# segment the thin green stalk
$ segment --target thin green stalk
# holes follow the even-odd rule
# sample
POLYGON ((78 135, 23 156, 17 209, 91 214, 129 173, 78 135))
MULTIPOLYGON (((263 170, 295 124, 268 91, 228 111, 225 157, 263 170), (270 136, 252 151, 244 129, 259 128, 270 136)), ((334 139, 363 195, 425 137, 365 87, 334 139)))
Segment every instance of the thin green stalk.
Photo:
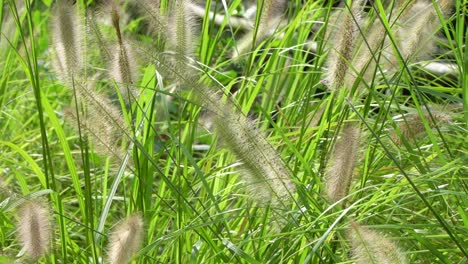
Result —
MULTIPOLYGON (((81 157, 83 165, 85 184, 85 192, 84 196, 86 205, 85 206, 84 215, 87 228, 86 230, 87 236, 86 236, 88 244, 91 244, 92 253, 94 261, 98 261, 99 258, 94 237, 94 211, 92 191, 93 187, 91 184, 91 177, 89 155, 87 142, 82 133, 81 126, 77 125, 80 145, 81 157)), ((76 89, 73 89, 74 93, 75 105, 76 116, 77 120, 77 124, 81 124, 78 106, 79 104, 76 92, 76 89)), ((82 199, 78 200, 82 203, 82 199)), ((71 83, 74 83, 73 79, 71 83)))
POLYGON ((67 233, 64 220, 61 216, 64 214, 62 200, 56 186, 55 178, 53 169, 52 158, 50 151, 44 118, 42 103, 42 94, 40 86, 39 72, 37 60, 36 47, 36 43, 34 37, 34 28, 32 14, 32 4, 30 0, 26 0, 25 3, 27 15, 27 24, 29 41, 29 45, 23 30, 21 30, 22 24, 19 19, 15 2, 11 0, 9 0, 10 11, 14 17, 16 24, 19 29, 20 37, 26 54, 26 59, 20 57, 20 53, 18 56, 23 63, 23 68, 28 77, 34 93, 36 106, 38 112, 42 143, 42 153, 44 165, 43 167, 46 180, 46 187, 56 191, 55 195, 51 196, 58 210, 58 216, 60 228, 61 240, 61 254, 63 259, 65 259, 67 255, 67 249, 65 241, 67 241, 67 233))
MULTIPOLYGON (((468 30, 466 30, 465 38, 465 42, 464 47, 465 45, 465 51, 463 57, 463 65, 461 71, 462 69, 461 79, 463 91, 463 97, 465 124, 465 128, 468 129, 468 72, 468 49, 466 48, 468 44, 468 30)), ((464 24, 463 20, 460 20, 463 22, 460 22, 464 24)))

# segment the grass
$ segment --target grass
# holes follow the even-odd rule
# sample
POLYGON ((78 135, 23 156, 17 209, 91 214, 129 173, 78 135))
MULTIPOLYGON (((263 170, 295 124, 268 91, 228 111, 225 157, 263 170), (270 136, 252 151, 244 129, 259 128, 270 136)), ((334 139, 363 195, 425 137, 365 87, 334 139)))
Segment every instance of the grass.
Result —
MULTIPOLYGON (((119 14, 121 35, 134 54, 136 80, 123 84, 110 77, 111 57, 119 52, 117 35, 106 6, 92 1, 77 1, 76 6, 88 32, 83 50, 84 70, 69 79, 59 77, 53 63, 52 1, 24 1, 0 0, 0 77, 0 264, 15 261, 45 263, 107 263, 111 240, 123 219, 139 214, 143 218, 142 245, 133 257, 135 263, 359 263, 359 256, 352 244, 366 245, 350 241, 351 222, 370 233, 375 232, 398 247, 409 263, 466 263, 468 259, 467 131, 468 127, 466 24, 467 0, 457 0, 447 16, 435 1, 428 1, 435 12, 435 28, 426 40, 438 46, 423 58, 407 61, 400 45, 399 24, 405 18, 385 3, 394 1, 376 1, 361 14, 362 22, 357 26, 354 54, 374 45, 372 37, 363 40, 359 37, 369 31, 365 22, 372 19, 381 24, 388 41, 379 43, 361 62, 358 56, 348 58, 342 53, 331 54, 340 50, 338 38, 329 33, 337 27, 335 12, 339 9, 353 21, 360 20, 350 6, 331 1, 290 1, 282 17, 287 23, 260 25, 276 9, 262 9, 269 1, 258 1, 259 9, 246 18, 255 26, 250 33, 234 24, 236 16, 248 16, 248 1, 206 1, 204 15, 173 26, 174 43, 159 15, 172 15, 171 2, 162 0, 160 10, 141 1, 123 1, 113 7, 119 14), (29 258, 18 238, 17 223, 23 220, 18 215, 29 200, 48 200, 52 233, 49 252, 38 259, 29 258), (355 160, 351 183, 343 199, 329 201, 325 188, 328 168, 342 156, 355 160), (352 123, 361 130, 359 150, 332 157, 343 130, 352 123), (341 61, 350 74, 337 89, 329 89, 327 76, 334 75, 329 65, 341 61), (431 72, 425 66, 429 61, 456 65, 456 73, 444 74, 431 72), (253 34, 247 52, 231 58, 244 35, 253 34), (129 101, 124 89, 138 90, 129 101), (270 186, 279 178, 284 187, 270 186), (216 21, 209 11, 225 18, 216 21), (386 57, 393 58, 392 64, 385 62, 386 57), (282 177, 283 163, 287 177, 282 177), (286 190, 282 197, 277 190, 286 190)), ((421 40, 412 54, 427 48, 421 40)))

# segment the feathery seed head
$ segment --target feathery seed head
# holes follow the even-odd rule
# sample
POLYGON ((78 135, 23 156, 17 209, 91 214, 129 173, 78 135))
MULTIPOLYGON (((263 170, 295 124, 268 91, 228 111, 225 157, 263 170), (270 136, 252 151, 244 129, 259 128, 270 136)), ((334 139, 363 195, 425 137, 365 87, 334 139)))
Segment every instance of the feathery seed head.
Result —
MULTIPOLYGON (((412 141, 422 134, 426 131, 423 120, 418 113, 413 113, 406 116, 404 121, 399 122, 397 125, 398 129, 401 133, 401 137, 399 137, 396 131, 392 130, 390 133, 390 137, 396 145, 402 145, 404 140, 412 141)), ((424 119, 428 122, 430 128, 434 128, 441 124, 446 124, 451 122, 452 120, 450 116, 442 112, 434 111, 431 112, 432 118, 427 111, 424 115, 424 119)))
MULTIPOLYGON (((400 44, 400 49, 403 59, 413 61, 418 61, 425 58, 434 51, 436 47, 434 43, 434 35, 439 25, 440 25, 437 13, 432 3, 430 1, 426 2, 418 2, 410 7, 407 12, 403 14, 401 20, 402 28, 397 33, 400 44)), ((454 1, 448 0, 438 1, 438 5, 442 13, 442 15, 447 16, 452 8, 454 1)))
POLYGON ((84 114, 78 117, 76 111, 71 109, 66 109, 64 113, 65 119, 71 120, 73 124, 80 127, 92 140, 95 147, 96 153, 105 156, 113 157, 120 161, 122 160, 125 154, 122 150, 120 144, 125 136, 125 135, 129 134, 127 125, 121 113, 111 102, 107 97, 95 91, 90 85, 76 86, 78 99, 84 104, 84 114))
POLYGON ((344 86, 348 88, 352 88, 359 75, 365 83, 371 83, 373 74, 375 69, 376 61, 379 57, 378 53, 379 53, 381 47, 385 40, 386 35, 386 31, 383 25, 379 19, 374 20, 368 31, 364 36, 360 36, 363 40, 359 49, 356 50, 353 60, 353 70, 349 70, 346 75, 344 82, 344 86))
POLYGON ((396 246, 381 234, 364 227, 354 222, 351 222, 351 227, 348 232, 348 238, 350 242, 352 254, 357 264, 379 263, 384 264, 404 264, 408 263, 407 259, 397 246, 396 246))
POLYGON ((280 16, 285 10, 287 6, 288 2, 289 1, 281 0, 263 0, 261 4, 262 6, 262 11, 261 15, 265 17, 265 19, 276 17, 280 16))
POLYGON ((273 204, 279 206, 287 207, 291 201, 291 195, 295 190, 295 186, 291 179, 289 172, 281 158, 276 151, 262 134, 258 131, 253 122, 239 112, 235 111, 231 104, 227 103, 219 105, 221 100, 217 95, 207 89, 200 89, 198 96, 199 98, 209 110, 213 112, 213 125, 221 140, 226 147, 233 152, 238 159, 242 162, 242 176, 244 181, 257 201, 262 204, 271 202, 273 204))
POLYGON ((144 225, 142 217, 138 214, 135 214, 119 222, 114 229, 110 237, 109 242, 109 246, 108 259, 110 264, 122 264, 129 263, 134 255, 137 253, 141 246, 143 238, 143 225, 144 225))
POLYGON ((165 15, 161 14, 160 7, 160 1, 158 0, 143 0, 139 2, 139 6, 142 10, 143 11, 143 15, 146 17, 149 22, 148 30, 152 33, 158 35, 160 35, 167 27, 167 18, 165 15))
MULTIPOLYGON (((287 5, 287 1, 283 0, 263 0, 261 3, 261 11, 259 23, 258 27, 260 32, 266 32, 269 28, 274 27, 278 24, 280 17, 286 9, 287 5)), ((258 34, 262 35, 265 33, 260 33, 258 34)))
POLYGON ((455 2, 456 1, 450 0, 440 0, 437 2, 440 9, 440 10, 444 16, 448 16, 450 15, 450 11, 453 9, 455 2))
POLYGON ((194 50, 194 46, 195 18, 191 10, 188 6, 189 0, 177 0, 174 8, 170 17, 171 22, 167 31, 168 35, 169 44, 175 49, 176 55, 176 59, 178 66, 177 70, 183 72, 185 68, 187 58, 193 56, 194 50))
POLYGON ((6 189, 7 185, 4 180, 4 178, 0 176, 0 200, 4 200, 7 196, 9 196, 10 192, 7 188, 6 189))
POLYGON ((19 221, 17 226, 18 236, 20 241, 23 246, 23 249, 30 258, 37 259, 48 251, 51 235, 51 231, 49 211, 45 203, 38 201, 28 201, 21 205, 18 213, 19 221))
POLYGON ((119 44, 115 49, 119 52, 114 52, 110 67, 110 74, 117 84, 119 88, 120 92, 122 96, 126 102, 130 102, 134 98, 138 97, 138 92, 133 84, 137 77, 137 67, 136 59, 133 53, 133 47, 129 44, 120 39, 119 44))
MULTIPOLYGON (((3 18, 0 22, 1 27, 0 36, 0 49, 2 53, 0 57, 4 62, 4 57, 6 57, 8 53, 7 50, 12 47, 7 40, 13 40, 16 32, 16 22, 12 13, 10 12, 6 12, 9 4, 5 3, 1 8, 3 8, 3 18)), ((12 3, 14 3, 16 10, 19 15, 23 14, 25 10, 25 6, 24 1, 16 1, 12 3)))
POLYGON ((437 27, 438 23, 435 16, 436 15, 431 4, 423 3, 418 3, 413 6, 409 12, 413 15, 406 21, 401 21, 405 23, 401 29, 398 35, 400 39, 401 53, 404 60, 409 59, 413 61, 421 60, 435 49, 435 45, 431 39, 436 27, 437 27))
POLYGON ((136 57, 134 53, 134 48, 124 37, 121 31, 120 23, 122 11, 119 8, 112 0, 110 0, 110 20, 116 34, 118 44, 113 45, 109 45, 109 50, 113 51, 110 56, 109 71, 110 76, 117 84, 122 96, 127 103, 129 102, 138 95, 134 85, 133 85, 137 77, 137 70, 138 66, 136 61, 136 57))
POLYGON ((116 32, 117 37, 120 44, 122 43, 122 37, 120 27, 120 16, 115 4, 112 4, 111 13, 111 19, 112 25, 114 28, 116 32))
POLYGON ((358 31, 358 24, 360 20, 362 9, 362 0, 353 3, 350 8, 350 12, 347 12, 336 34, 336 46, 331 49, 328 61, 329 69, 328 68, 327 79, 331 90, 337 90, 343 87, 346 75, 348 70, 350 61, 351 61, 358 31))
POLYGON ((403 18, 408 12, 412 7, 412 6, 418 2, 417 0, 396 0, 395 3, 395 9, 397 12, 397 16, 394 17, 398 18, 403 18))
POLYGON ((358 159, 361 136, 361 131, 359 126, 350 124, 345 126, 340 136, 336 141, 335 145, 332 151, 325 175, 325 196, 332 202, 336 202, 342 199, 348 194, 356 162, 358 159))
POLYGON ((71 0, 65 0, 56 2, 51 12, 51 31, 54 53, 55 51, 55 56, 53 66, 59 77, 64 82, 69 83, 73 78, 75 79, 81 73, 83 66, 83 62, 82 58, 83 54, 83 42, 82 38, 83 32, 83 25, 75 6, 71 0))

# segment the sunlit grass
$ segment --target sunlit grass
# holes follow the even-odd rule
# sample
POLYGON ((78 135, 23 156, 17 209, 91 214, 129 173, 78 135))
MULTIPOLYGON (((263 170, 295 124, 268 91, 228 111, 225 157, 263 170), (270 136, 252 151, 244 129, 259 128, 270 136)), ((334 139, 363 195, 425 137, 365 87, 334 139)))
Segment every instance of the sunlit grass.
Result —
MULTIPOLYGON (((0 262, 28 261, 16 231, 20 208, 30 200, 43 199, 49 202, 52 229, 51 248, 38 263, 107 263, 109 254, 109 241, 120 220, 139 213, 143 219, 142 243, 133 259, 140 263, 353 263, 349 232, 351 221, 376 232, 399 247, 410 263, 465 263, 468 257, 467 132, 468 111, 466 67, 466 0, 457 0, 449 16, 434 8, 437 33, 428 34, 438 47, 425 57, 414 61, 406 59, 399 44, 397 11, 379 0, 363 11, 354 49, 372 47, 367 63, 348 57, 343 62, 355 76, 346 75, 344 83, 329 89, 330 54, 338 50, 338 38, 329 33, 340 26, 333 14, 338 10, 348 14, 351 7, 329 1, 288 1, 286 12, 268 9, 251 10, 248 1, 206 1, 204 15, 169 27, 172 1, 161 1, 161 9, 155 8, 155 1, 124 1, 113 8, 120 14, 119 25, 123 39, 134 54, 136 78, 112 77, 110 58, 120 52, 116 31, 106 7, 94 2, 77 1, 76 8, 86 24, 86 46, 82 47, 83 70, 63 79, 54 67, 51 30, 52 1, 1 0, 0 73, 0 262), (326 175, 332 162, 337 138, 350 123, 361 130, 351 182, 337 200, 330 201, 325 189, 326 175), (387 40, 378 44, 358 39, 368 31, 366 20, 381 24, 387 40), (282 168, 283 164, 292 188, 268 187, 282 168), (447 74, 431 71, 426 65, 431 61, 454 66, 457 71, 447 74), (235 28, 236 18, 254 26, 250 32, 244 28, 235 28), (281 15, 283 20, 264 25, 266 17, 281 15), (281 195, 260 188, 287 190, 281 195), (127 88, 136 88, 137 93, 125 94, 127 88), (182 34, 194 34, 193 38, 182 39, 182 34), (251 41, 242 40, 243 36, 252 36, 251 41)), ((345 58, 337 53, 334 60, 345 58)))

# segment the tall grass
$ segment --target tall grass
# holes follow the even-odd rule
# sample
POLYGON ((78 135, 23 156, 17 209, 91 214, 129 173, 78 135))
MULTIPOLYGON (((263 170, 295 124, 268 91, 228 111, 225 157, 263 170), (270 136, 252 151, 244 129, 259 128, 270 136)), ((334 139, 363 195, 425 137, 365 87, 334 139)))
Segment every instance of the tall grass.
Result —
POLYGON ((150 0, 140 1, 98 1, 0 0, 0 135, 0 263, 23 262, 54 263, 450 263, 465 263, 468 259, 468 200, 466 142, 468 125, 466 27, 467 0, 381 1, 221 1, 150 0), (440 65, 435 72, 429 65, 440 65))

